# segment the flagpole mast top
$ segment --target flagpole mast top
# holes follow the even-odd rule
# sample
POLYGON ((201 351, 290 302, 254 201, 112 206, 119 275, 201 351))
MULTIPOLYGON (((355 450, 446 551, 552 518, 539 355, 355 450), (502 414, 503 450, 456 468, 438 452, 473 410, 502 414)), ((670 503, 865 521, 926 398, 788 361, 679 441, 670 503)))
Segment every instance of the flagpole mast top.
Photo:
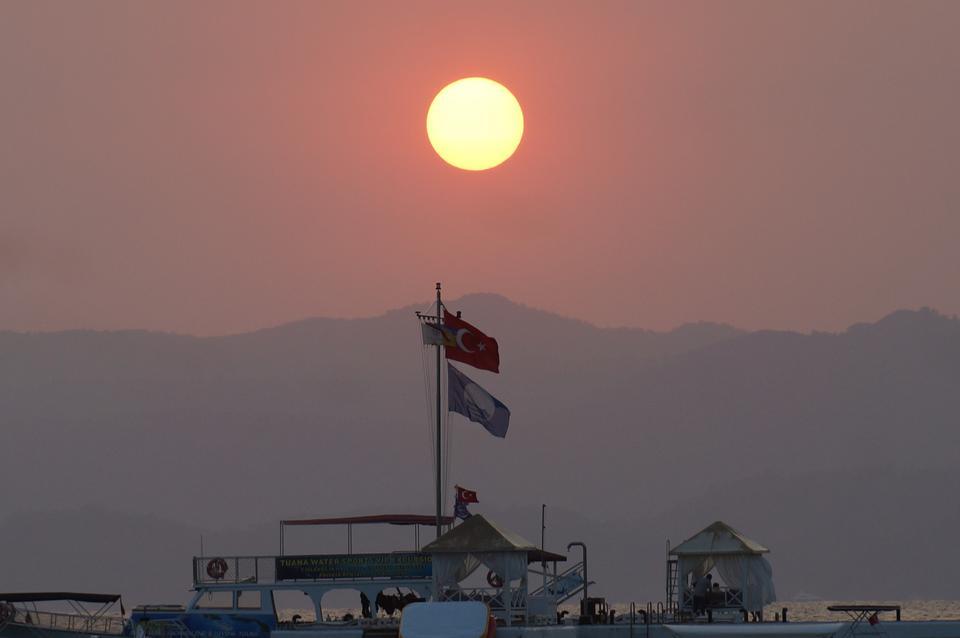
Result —
MULTIPOLYGON (((439 343, 435 345, 436 351, 436 535, 438 539, 442 534, 442 519, 443 515, 442 506, 442 441, 441 437, 442 425, 442 418, 441 414, 442 408, 441 387, 442 345, 439 343)), ((436 300, 437 304, 436 325, 439 329, 443 323, 442 315, 441 282, 436 282, 436 300)))

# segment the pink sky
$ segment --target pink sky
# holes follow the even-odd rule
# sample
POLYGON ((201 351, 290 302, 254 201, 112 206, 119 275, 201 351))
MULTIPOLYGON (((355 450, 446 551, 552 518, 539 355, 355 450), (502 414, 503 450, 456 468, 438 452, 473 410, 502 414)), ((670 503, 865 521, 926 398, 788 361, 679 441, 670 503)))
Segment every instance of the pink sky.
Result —
POLYGON ((145 328, 207 334, 242 331, 315 315, 360 317, 431 297, 434 282, 442 279, 450 296, 483 290, 604 325, 668 328, 695 320, 725 321, 747 328, 835 329, 903 307, 932 306, 950 314, 960 312, 960 178, 960 37, 960 2, 361 3, 305 2, 41 2, 0 3, 0 329, 145 328), (511 88, 525 110, 526 134, 514 158, 492 172, 468 173, 449 167, 431 151, 423 126, 432 96, 448 82, 471 74, 491 77, 511 88))

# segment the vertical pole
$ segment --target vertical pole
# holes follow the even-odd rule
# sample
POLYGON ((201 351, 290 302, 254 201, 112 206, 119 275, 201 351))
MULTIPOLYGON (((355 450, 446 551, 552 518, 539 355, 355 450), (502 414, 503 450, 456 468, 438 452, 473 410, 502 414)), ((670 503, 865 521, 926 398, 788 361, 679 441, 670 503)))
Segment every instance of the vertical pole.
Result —
MULTIPOLYGON (((436 344, 436 351, 436 474, 436 535, 438 539, 442 533, 442 458, 441 435, 442 420, 441 375, 442 344, 436 344)), ((436 282, 436 291, 437 313, 436 319, 438 329, 442 326, 441 282, 436 282)))
POLYGON ((542 561, 541 565, 542 573, 542 583, 544 596, 547 596, 547 585, 546 562, 545 555, 543 555, 545 548, 545 512, 546 504, 542 504, 541 513, 541 545, 542 561))

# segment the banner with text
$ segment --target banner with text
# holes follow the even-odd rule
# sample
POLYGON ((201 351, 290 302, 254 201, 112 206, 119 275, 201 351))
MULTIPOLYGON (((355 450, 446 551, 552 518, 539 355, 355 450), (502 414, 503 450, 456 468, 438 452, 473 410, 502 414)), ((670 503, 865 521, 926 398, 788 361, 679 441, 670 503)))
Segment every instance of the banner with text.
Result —
POLYGON ((276 557, 276 580, 309 580, 339 578, 397 578, 408 579, 429 578, 432 574, 432 563, 430 555, 417 552, 397 552, 389 553, 314 555, 286 556, 276 557))

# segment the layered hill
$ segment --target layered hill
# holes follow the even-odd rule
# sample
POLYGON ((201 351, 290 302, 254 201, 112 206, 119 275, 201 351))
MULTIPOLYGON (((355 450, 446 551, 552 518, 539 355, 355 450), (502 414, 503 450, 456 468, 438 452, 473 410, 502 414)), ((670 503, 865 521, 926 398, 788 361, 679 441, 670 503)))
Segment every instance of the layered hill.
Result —
MULTIPOLYGON (((631 596, 622 556, 636 556, 654 596, 662 587, 662 546, 721 517, 767 544, 790 544, 780 551, 823 557, 823 562, 795 560, 779 582, 799 591, 846 592, 860 581, 834 567, 875 537, 878 550, 899 550, 908 564, 918 538, 938 539, 953 510, 960 442, 960 322, 928 310, 902 312, 837 333, 746 332, 714 324, 692 324, 667 333, 598 327, 519 305, 496 295, 472 295, 448 304, 501 342, 501 375, 463 369, 512 408, 509 437, 500 441, 456 415, 451 415, 451 480, 478 490, 484 508, 515 519, 522 533, 539 534, 522 512, 537 516, 540 502, 571 515, 556 522, 563 541, 590 534, 615 558, 596 557, 617 598, 631 596)), ((392 510, 432 510, 432 465, 425 392, 424 353, 412 307, 363 320, 313 319, 247 334, 206 338, 143 332, 0 333, 0 407, 5 451, 0 475, 7 488, 0 522, 9 526, 31 513, 102 507, 137 520, 148 515, 191 530, 235 530, 292 516, 392 510)), ((39 561, 55 537, 9 532, 39 561)), ((917 573, 884 594, 927 592, 932 584, 917 573)), ((65 539, 75 532, 58 525, 65 539)))

